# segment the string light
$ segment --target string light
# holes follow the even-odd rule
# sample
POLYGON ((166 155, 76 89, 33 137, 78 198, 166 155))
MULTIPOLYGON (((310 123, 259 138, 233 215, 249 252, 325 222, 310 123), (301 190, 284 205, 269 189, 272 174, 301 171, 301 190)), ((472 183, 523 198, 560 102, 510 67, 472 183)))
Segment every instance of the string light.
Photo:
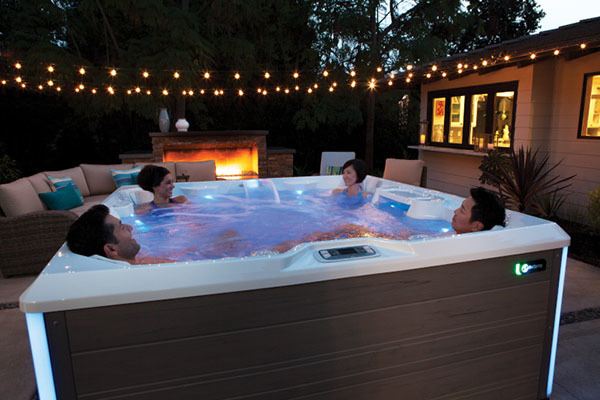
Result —
POLYGON ((234 75, 234 79, 238 80, 240 79, 240 75, 237 71, 234 75))
POLYGON ((557 56, 561 53, 560 52, 557 48, 556 51, 555 49, 553 53, 556 57, 557 56))
POLYGON ((435 72, 435 70, 436 72, 438 68, 437 65, 433 65, 431 68, 431 70, 435 72))
POLYGON ((19 76, 18 75, 15 79, 15 80, 17 83, 21 83, 22 82, 22 78, 19 76))
POLYGON ((85 86, 83 84, 79 84, 78 87, 80 90, 84 90, 85 86))
POLYGON ((43 86, 40 84, 39 86, 38 84, 38 89, 41 90, 43 90, 43 86))
POLYGON ((487 66, 488 62, 487 60, 483 60, 482 62, 482 66, 487 66))
POLYGON ((287 88, 283 91, 287 94, 289 94, 290 90, 287 88))
POLYGON ((461 69, 459 69, 458 72, 460 74, 462 74, 463 70, 461 69))
POLYGON ((268 94, 267 90, 266 89, 262 91, 262 95, 265 96, 268 94))
POLYGON ((205 94, 205 90, 203 89, 201 89, 200 92, 201 95, 204 95, 205 94))
POLYGON ((431 78, 431 73, 427 73, 426 76, 427 78, 431 78))
POLYGON ((151 95, 152 91, 151 93, 151 90, 147 90, 146 93, 146 95, 151 95))
POLYGON ((25 83, 21 83, 21 86, 23 89, 26 88, 26 84, 25 83))
POLYGON ((149 71, 143 71, 142 76, 145 78, 147 78, 151 75, 147 72, 149 71))
POLYGON ((175 79, 179 79, 180 77, 179 71, 178 73, 176 70, 173 74, 173 76, 175 79))
POLYGON ((259 87, 257 90, 257 93, 260 93, 258 94, 262 93, 262 88, 259 87))
POLYGON ((115 91, 113 87, 112 86, 108 86, 107 90, 110 95, 114 95, 115 91))
POLYGON ((1 81, 2 85, 6 85, 7 83, 7 81, 5 80, 3 80, 1 81))
POLYGON ((375 89, 376 85, 374 80, 371 80, 369 83, 368 87, 372 90, 375 89))
POLYGON ((18 62, 14 64, 14 67, 17 69, 21 69, 22 67, 22 65, 18 62))
POLYGON ((474 65, 473 68, 475 70, 479 69, 478 68, 478 65, 474 65))
POLYGON ((269 79, 271 76, 269 72, 265 72, 264 74, 264 78, 267 79, 269 79))
POLYGON ((408 76, 410 78, 414 77, 413 76, 413 73, 409 73, 408 76))
POLYGON ((84 75, 86 74, 86 70, 82 67, 81 67, 78 72, 79 72, 80 75, 84 75))
POLYGON ((191 88, 189 91, 188 89, 188 94, 189 96, 193 96, 194 94, 194 92, 191 88))
POLYGON ((391 80, 388 81, 388 86, 392 86, 393 85, 393 81, 391 80))
POLYGON ((447 75, 447 73, 446 72, 442 72, 442 77, 446 77, 447 75))
POLYGON ((183 90, 182 93, 183 96, 186 96, 187 95, 187 91, 185 90, 183 90))
POLYGON ((356 73, 353 69, 350 73, 350 76, 355 77, 356 75, 356 73))
POLYGON ((533 60, 536 58, 536 54, 535 53, 532 53, 532 55, 531 53, 529 57, 532 61, 533 60))
POLYGON ((318 89, 319 86, 316 82, 313 86, 314 89, 318 89))
POLYGON ((96 94, 97 92, 98 91, 94 88, 91 90, 92 94, 96 94))
POLYGON ((503 57, 504 61, 509 61, 510 57, 507 55, 506 55, 503 57))
POLYGON ((356 87, 356 81, 354 80, 352 80, 350 84, 350 85, 352 88, 356 87))
POLYGON ((117 73, 116 69, 112 69, 110 72, 110 74, 113 78, 114 77, 118 74, 117 73))
POLYGON ((311 94, 313 92, 312 88, 309 87, 307 90, 307 93, 311 94))
POLYGON ((47 86, 51 87, 54 86, 54 82, 52 80, 48 80, 47 82, 47 86))
POLYGON ((588 46, 584 43, 582 43, 581 42, 580 47, 582 50, 586 48, 588 46))
POLYGON ((409 72, 410 71, 413 69, 413 65, 412 64, 409 64, 409 66, 408 64, 406 68, 409 72))
POLYGON ((56 89, 57 92, 61 92, 61 90, 62 90, 60 86, 59 85, 56 89))
POLYGON ((299 78, 299 74, 297 71, 293 73, 293 77, 294 79, 298 79, 299 78))
POLYGON ((224 94, 224 90, 220 89, 219 92, 220 95, 223 95, 224 94))
POLYGON ((390 79, 395 79, 396 76, 394 72, 393 71, 390 75, 390 79))
POLYGON ((464 64, 460 63, 457 65, 457 69, 462 69, 463 65, 464 64))
POLYGON ((141 92, 141 88, 138 86, 133 90, 137 93, 140 93, 141 92))
POLYGON ((378 72, 382 72, 382 67, 377 67, 376 70, 378 72))
POLYGON ((238 92, 238 96, 240 96, 240 97, 244 95, 244 91, 241 89, 239 89, 238 92))
POLYGON ((294 88, 297 92, 300 88, 297 84, 294 88))
POLYGON ((74 89, 76 93, 79 93, 80 91, 81 90, 77 87, 74 89))
POLYGON ((332 84, 333 87, 337 87, 337 82, 334 81, 332 84))
POLYGON ((278 85, 276 88, 277 93, 278 91, 279 93, 281 89, 278 85))
POLYGON ((131 95, 132 93, 133 92, 129 89, 126 91, 127 95, 131 95))
POLYGON ((406 83, 410 83, 411 82, 411 78, 408 77, 405 79, 406 83))
POLYGON ((210 79, 210 74, 207 70, 207 72, 205 72, 203 76, 205 80, 206 79, 210 79))
POLYGON ((332 86, 330 86, 328 90, 329 92, 333 92, 334 91, 334 87, 332 86))
POLYGON ((219 91, 215 89, 214 91, 214 95, 217 96, 219 95, 219 91))
POLYGON ((167 96, 169 93, 167 89, 163 89, 162 91, 162 95, 167 96))
POLYGON ((464 64, 463 69, 468 69, 469 65, 468 64, 464 64))
POLYGON ((324 70, 322 74, 323 74, 324 77, 327 77, 329 74, 330 73, 326 70, 324 70))
POLYGON ((50 73, 53 73, 55 69, 54 68, 52 65, 50 65, 47 67, 47 71, 50 73))

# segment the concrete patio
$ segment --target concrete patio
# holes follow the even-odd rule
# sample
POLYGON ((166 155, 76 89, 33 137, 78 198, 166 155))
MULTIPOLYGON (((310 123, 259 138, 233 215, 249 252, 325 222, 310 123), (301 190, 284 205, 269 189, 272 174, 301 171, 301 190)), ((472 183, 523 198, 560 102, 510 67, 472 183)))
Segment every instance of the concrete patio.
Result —
MULTIPOLYGON (((569 258, 568 264, 563 305, 563 324, 560 329, 554 388, 552 400, 596 400, 600 398, 600 325, 600 268, 589 265, 569 258)), ((18 307, 18 298, 22 291, 33 281, 34 277, 19 277, 21 278, 0 279, 0 324, 2 328, 0 338, 0 351, 2 363, 0 369, 0 394, 1 399, 20 400, 28 400, 36 398, 35 383, 24 318, 18 307)))

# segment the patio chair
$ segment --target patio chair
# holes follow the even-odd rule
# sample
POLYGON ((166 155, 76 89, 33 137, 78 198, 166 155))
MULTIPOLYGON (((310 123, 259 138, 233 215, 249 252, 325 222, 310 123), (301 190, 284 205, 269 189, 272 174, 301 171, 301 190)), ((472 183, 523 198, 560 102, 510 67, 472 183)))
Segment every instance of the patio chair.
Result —
POLYGON ((412 160, 388 158, 386 160, 383 178, 386 179, 417 186, 426 186, 422 180, 424 173, 424 160, 412 160))
POLYGON ((322 152, 320 168, 320 175, 342 175, 342 169, 343 164, 347 161, 355 158, 355 152, 322 152))

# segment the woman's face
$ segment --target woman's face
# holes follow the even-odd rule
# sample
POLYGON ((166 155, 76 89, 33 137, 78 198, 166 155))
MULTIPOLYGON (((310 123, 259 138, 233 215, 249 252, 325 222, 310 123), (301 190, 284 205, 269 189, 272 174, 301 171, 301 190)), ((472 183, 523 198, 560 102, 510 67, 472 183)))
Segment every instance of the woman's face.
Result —
POLYGON ((357 175, 355 170, 353 166, 351 165, 350 165, 343 170, 343 179, 346 186, 348 187, 356 183, 357 179, 357 175))
POLYGON ((172 174, 168 173, 170 174, 165 175, 163 179, 159 185, 154 187, 153 190, 155 198, 167 199, 171 198, 174 186, 172 174))

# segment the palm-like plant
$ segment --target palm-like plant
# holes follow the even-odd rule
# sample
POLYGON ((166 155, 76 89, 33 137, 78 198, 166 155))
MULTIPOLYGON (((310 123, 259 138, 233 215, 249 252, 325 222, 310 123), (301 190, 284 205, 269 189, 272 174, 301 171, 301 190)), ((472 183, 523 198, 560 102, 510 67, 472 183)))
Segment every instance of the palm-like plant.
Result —
POLYGON ((538 150, 525 149, 521 147, 515 153, 514 149, 509 157, 507 163, 502 163, 502 167, 491 170, 483 170, 482 178, 496 187, 506 202, 508 207, 518 211, 537 214, 543 213, 543 199, 552 196, 556 198, 559 192, 571 186, 571 182, 575 175, 563 178, 553 173, 562 161, 553 165, 549 164, 549 157, 547 153, 541 155, 538 150))

